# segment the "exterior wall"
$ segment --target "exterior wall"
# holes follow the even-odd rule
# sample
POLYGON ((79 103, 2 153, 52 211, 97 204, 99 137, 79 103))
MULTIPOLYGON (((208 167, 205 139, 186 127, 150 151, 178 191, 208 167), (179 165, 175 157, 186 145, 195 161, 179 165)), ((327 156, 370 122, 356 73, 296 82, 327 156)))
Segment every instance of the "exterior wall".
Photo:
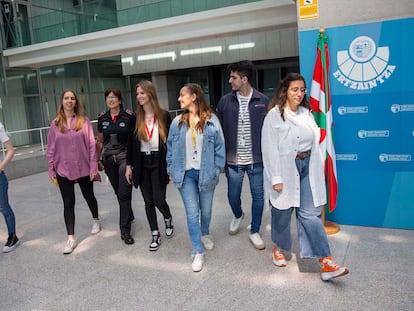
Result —
POLYGON ((413 42, 409 38, 414 27, 414 6, 411 1, 339 1, 319 0, 319 18, 299 21, 300 67, 310 89, 316 56, 316 45, 319 34, 319 28, 322 24, 329 39, 330 70, 328 76, 330 84, 331 104, 334 128, 334 138, 339 189, 337 207, 327 218, 342 224, 414 229, 414 194, 410 185, 414 185, 414 131, 412 115, 414 110, 414 90, 411 83, 413 42))
MULTIPOLYGON (((384 0, 367 0, 363 1, 359 0, 318 0, 319 6, 319 17, 315 19, 301 20, 298 19, 298 30, 300 31, 312 29, 318 29, 322 26, 326 28, 330 27, 350 25, 372 22, 405 18, 414 16, 414 5, 412 0, 398 0, 394 1, 384 0)), ((297 1, 297 6, 299 6, 299 2, 304 0, 297 1)))
MULTIPOLYGON (((189 14, 184 18, 179 16, 96 32, 32 45, 24 47, 5 50, 4 54, 7 65, 11 67, 28 67, 37 68, 52 65, 74 62, 87 59, 109 57, 116 55, 153 51, 166 46, 196 46, 203 47, 206 41, 212 41, 232 37, 238 43, 237 38, 241 35, 259 36, 263 33, 268 36, 267 31, 282 29, 296 29, 296 16, 293 2, 286 0, 265 0, 242 5, 189 14)), ((272 53, 278 57, 277 52, 280 48, 279 40, 270 38, 262 37, 263 42, 275 43, 275 46, 260 46, 255 50, 262 51, 268 58, 272 53)), ((295 37, 290 36, 284 39, 283 44, 295 42, 295 37)), ((123 62, 134 64, 137 60, 123 57, 123 62)), ((238 54, 232 59, 236 61, 241 58, 238 54)), ((156 60, 157 63, 162 63, 165 58, 156 60)), ((210 57, 211 54, 203 57, 210 57)))

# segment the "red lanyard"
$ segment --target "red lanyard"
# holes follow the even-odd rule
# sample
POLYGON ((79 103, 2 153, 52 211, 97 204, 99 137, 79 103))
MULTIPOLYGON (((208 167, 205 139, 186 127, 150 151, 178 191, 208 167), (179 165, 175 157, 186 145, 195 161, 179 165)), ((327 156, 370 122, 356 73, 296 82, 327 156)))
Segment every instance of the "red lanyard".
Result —
POLYGON ((155 125, 156 119, 156 117, 154 113, 153 123, 151 131, 150 132, 146 123, 145 125, 146 131, 149 138, 150 141, 153 135, 155 125))

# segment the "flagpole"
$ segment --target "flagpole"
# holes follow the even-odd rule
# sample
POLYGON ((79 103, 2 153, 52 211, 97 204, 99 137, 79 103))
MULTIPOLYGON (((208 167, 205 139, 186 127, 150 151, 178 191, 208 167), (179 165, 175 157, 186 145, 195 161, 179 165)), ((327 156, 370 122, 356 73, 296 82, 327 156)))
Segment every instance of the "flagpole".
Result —
MULTIPOLYGON (((324 228, 327 235, 332 235, 338 233, 340 230, 340 226, 335 223, 331 221, 326 220, 325 215, 325 211, 326 207, 324 204, 322 207, 322 214, 321 214, 323 225, 324 223, 324 228)), ((323 26, 320 26, 319 32, 319 36, 321 37, 325 36, 324 35, 325 30, 323 26)))

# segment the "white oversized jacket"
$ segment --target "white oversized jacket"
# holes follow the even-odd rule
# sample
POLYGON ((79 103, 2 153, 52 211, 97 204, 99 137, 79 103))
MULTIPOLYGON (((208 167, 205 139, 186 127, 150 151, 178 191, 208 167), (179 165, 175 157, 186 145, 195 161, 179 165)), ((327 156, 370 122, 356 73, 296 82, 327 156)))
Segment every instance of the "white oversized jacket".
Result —
MULTIPOLYGON (((279 108, 276 106, 269 111, 265 118, 262 129, 262 153, 264 169, 264 192, 265 206, 269 208, 269 201, 275 207, 282 210, 292 207, 300 207, 300 178, 296 168, 295 159, 298 152, 299 138, 299 131, 297 126, 290 119, 287 113, 284 114, 285 122, 281 119, 279 108), (283 190, 280 192, 275 191, 272 186, 278 183, 283 183, 283 190)), ((298 114, 303 114, 305 121, 313 131, 314 136, 309 165, 309 177, 313 200, 315 207, 325 204, 327 199, 323 164, 324 160, 322 154, 319 144, 320 134, 320 130, 316 123, 312 114, 308 109, 300 106, 298 109, 298 114)))

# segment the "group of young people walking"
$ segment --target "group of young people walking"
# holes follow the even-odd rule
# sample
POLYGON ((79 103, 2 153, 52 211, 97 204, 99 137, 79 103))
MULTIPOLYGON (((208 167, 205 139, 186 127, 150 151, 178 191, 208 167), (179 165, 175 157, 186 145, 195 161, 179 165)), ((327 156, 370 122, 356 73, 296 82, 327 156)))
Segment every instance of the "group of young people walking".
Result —
MULTIPOLYGON (((323 159, 319 146, 319 129, 314 120, 306 98, 306 86, 304 78, 298 74, 290 73, 280 82, 276 94, 271 100, 251 86, 255 66, 249 61, 241 61, 228 66, 232 91, 221 98, 214 112, 210 107, 199 84, 189 83, 181 88, 178 100, 183 112, 172 120, 168 112, 160 108, 154 84, 145 80, 136 85, 137 111, 124 110, 121 91, 109 88, 104 94, 108 110, 99 114, 97 137, 81 103, 73 90, 65 90, 62 94, 57 116, 51 125, 48 136, 47 156, 50 180, 58 186, 63 199, 65 223, 68 237, 63 253, 70 254, 77 245, 75 234, 75 199, 74 184, 78 184, 92 214, 92 235, 101 231, 97 202, 93 190, 93 182, 100 180, 99 170, 104 170, 116 195, 119 205, 119 224, 121 241, 129 245, 135 243, 131 233, 131 223, 135 219, 131 203, 133 187, 140 188, 151 234, 149 250, 154 251, 160 247, 162 235, 157 222, 157 208, 163 217, 165 228, 164 234, 168 239, 174 235, 173 217, 166 199, 166 187, 170 180, 178 188, 186 213, 188 230, 192 247, 192 271, 201 271, 205 261, 205 249, 210 250, 215 247, 210 231, 214 192, 221 173, 225 172, 228 184, 227 193, 233 216, 229 226, 229 235, 237 235, 245 215, 242 207, 241 196, 244 174, 248 176, 251 194, 251 219, 249 240, 257 250, 266 249, 260 230, 264 206, 271 209, 271 236, 273 243, 273 263, 280 268, 286 266, 285 252, 291 251, 292 243, 290 221, 292 213, 296 212, 300 256, 306 258, 319 258, 322 279, 327 280, 347 274, 349 269, 337 265, 333 262, 321 217, 321 212, 326 199, 323 159)), ((9 237, 15 235, 15 229, 10 224, 9 237)), ((2 142, 7 140, 1 135, 2 142)))

